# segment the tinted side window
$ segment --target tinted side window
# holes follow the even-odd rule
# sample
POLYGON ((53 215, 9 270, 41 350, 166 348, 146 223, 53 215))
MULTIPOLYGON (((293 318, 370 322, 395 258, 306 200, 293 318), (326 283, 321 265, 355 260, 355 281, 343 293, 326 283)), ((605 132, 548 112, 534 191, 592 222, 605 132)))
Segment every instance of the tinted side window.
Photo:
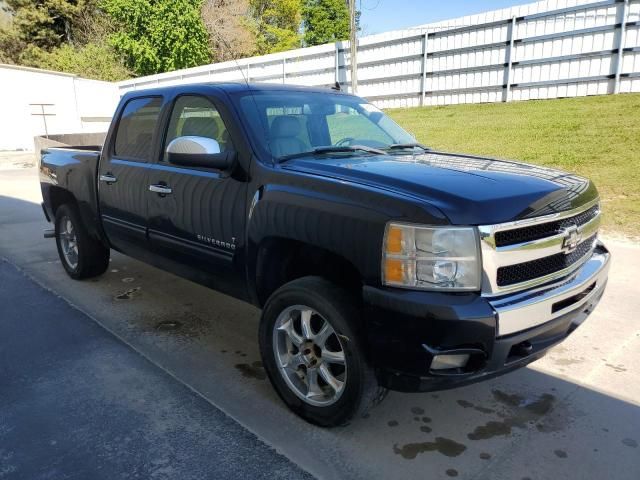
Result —
POLYGON ((114 153, 115 156, 145 161, 149 160, 153 147, 153 134, 155 130, 162 104, 162 99, 158 97, 151 98, 139 98, 130 100, 125 106, 118 127, 115 140, 114 153))
POLYGON ((167 160, 166 147, 173 139, 182 136, 199 136, 214 139, 219 143, 221 152, 234 149, 228 131, 218 111, 211 101, 203 97, 195 96, 181 96, 176 101, 170 119, 165 146, 164 160, 167 160))

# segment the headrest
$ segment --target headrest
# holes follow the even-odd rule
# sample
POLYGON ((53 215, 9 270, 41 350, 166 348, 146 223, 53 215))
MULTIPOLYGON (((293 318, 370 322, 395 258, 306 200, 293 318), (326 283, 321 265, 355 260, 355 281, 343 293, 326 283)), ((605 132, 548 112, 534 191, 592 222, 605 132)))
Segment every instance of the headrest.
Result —
POLYGON ((218 131, 218 126, 216 121, 211 117, 190 117, 185 120, 182 129, 181 136, 199 136, 208 138, 217 139, 218 131))
POLYGON ((296 137, 301 131, 301 126, 299 121, 295 116, 279 116, 273 119, 270 130, 272 137, 283 137, 287 138, 292 137, 296 137))

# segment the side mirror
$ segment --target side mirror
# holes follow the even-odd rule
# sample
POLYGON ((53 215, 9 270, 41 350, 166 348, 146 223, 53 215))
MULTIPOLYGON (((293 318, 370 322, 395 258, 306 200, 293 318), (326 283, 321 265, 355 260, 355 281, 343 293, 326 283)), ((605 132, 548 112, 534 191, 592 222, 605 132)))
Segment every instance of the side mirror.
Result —
POLYGON ((197 136, 183 136, 176 138, 169 143, 166 149, 167 157, 169 162, 175 165, 189 167, 211 168, 221 170, 228 170, 233 164, 237 155, 234 151, 221 152, 219 143, 215 140, 210 138, 197 136))

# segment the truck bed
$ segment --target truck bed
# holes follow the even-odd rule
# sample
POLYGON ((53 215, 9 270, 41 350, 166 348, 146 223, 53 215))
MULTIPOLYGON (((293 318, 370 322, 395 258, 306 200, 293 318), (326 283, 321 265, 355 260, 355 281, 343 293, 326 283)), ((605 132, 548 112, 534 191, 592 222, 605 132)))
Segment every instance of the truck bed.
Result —
POLYGON ((45 150, 74 150, 85 151, 100 152, 103 146, 100 145, 71 145, 67 146, 51 147, 45 150))

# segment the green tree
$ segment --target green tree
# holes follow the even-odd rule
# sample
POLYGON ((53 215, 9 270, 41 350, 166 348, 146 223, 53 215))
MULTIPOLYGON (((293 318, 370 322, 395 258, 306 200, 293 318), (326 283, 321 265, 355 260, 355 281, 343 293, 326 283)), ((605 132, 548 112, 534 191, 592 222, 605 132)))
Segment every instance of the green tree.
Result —
POLYGON ((6 8, 12 16, 11 33, 16 40, 30 46, 48 50, 59 46, 64 43, 73 43, 75 39, 75 27, 77 19, 87 10, 95 9, 96 0, 5 0, 6 8))
POLYGON ((259 54, 273 53, 301 47, 301 40, 300 27, 302 15, 302 0, 250 0, 255 26, 257 38, 257 49, 259 54))
POLYGON ((14 64, 18 63, 20 54, 25 45, 18 37, 18 35, 14 28, 10 26, 6 26, 4 27, 0 27, 0 63, 14 64))
POLYGON ((77 47, 67 44, 54 49, 49 52, 33 47, 25 49, 21 57, 22 65, 75 74, 82 77, 107 81, 119 81, 132 77, 131 72, 126 68, 110 45, 90 43, 81 47, 77 47))
POLYGON ((347 4, 344 0, 304 0, 302 12, 305 45, 310 46, 324 44, 348 39, 350 31, 349 11, 347 4))
POLYGON ((211 60, 208 35, 200 14, 203 0, 102 0, 99 6, 114 20, 115 32, 110 35, 110 43, 123 58, 126 66, 139 75, 147 75, 206 64, 211 60))

